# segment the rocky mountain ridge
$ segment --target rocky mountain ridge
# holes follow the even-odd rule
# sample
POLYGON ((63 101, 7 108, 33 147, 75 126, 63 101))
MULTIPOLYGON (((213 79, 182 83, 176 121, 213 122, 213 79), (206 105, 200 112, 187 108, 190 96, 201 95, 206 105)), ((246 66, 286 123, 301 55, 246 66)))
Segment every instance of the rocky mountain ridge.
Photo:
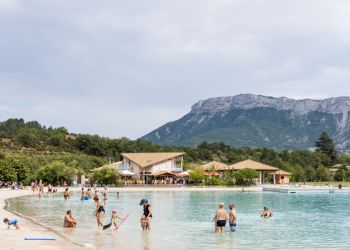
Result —
POLYGON ((242 94, 234 96, 212 98, 199 101, 193 105, 190 112, 179 120, 168 123, 146 135, 142 138, 161 144, 188 145, 193 146, 201 140, 214 141, 222 140, 233 146, 250 146, 255 147, 259 146, 279 148, 303 148, 312 147, 315 138, 323 131, 328 132, 335 140, 339 149, 350 149, 350 121, 349 117, 350 107, 350 97, 337 97, 320 100, 307 99, 296 100, 285 97, 278 98, 259 95, 242 94), (277 140, 272 139, 277 136, 277 140))

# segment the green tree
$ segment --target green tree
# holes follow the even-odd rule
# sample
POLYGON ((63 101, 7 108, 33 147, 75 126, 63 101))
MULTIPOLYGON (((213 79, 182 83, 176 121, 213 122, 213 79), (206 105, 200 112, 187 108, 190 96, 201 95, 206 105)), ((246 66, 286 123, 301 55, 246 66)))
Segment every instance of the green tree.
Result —
POLYGON ((64 181, 70 183, 73 181, 74 177, 76 177, 83 172, 79 169, 75 167, 69 166, 64 162, 60 160, 56 160, 40 168, 36 176, 37 179, 42 179, 42 180, 55 185, 60 184, 62 185, 64 181))
POLYGON ((336 148, 335 150, 335 145, 332 139, 326 132, 322 132, 318 140, 315 141, 316 152, 320 152, 325 154, 326 155, 331 159, 332 163, 335 162, 337 155, 336 148))
POLYGON ((350 171, 344 166, 343 166, 339 168, 336 172, 334 176, 334 180, 339 181, 345 181, 350 175, 350 171))
POLYGON ((8 181, 16 181, 17 179, 17 174, 16 170, 13 166, 11 159, 6 158, 2 160, 0 160, 0 180, 3 181, 7 182, 8 181))
POLYGON ((293 180, 298 181, 299 181, 299 182, 304 180, 305 175, 305 171, 304 170, 301 166, 297 165, 296 165, 293 170, 292 172, 292 176, 293 180))
POLYGON ((330 173, 329 169, 323 166, 319 166, 321 167, 318 167, 315 174, 315 178, 319 181, 329 181, 330 179, 330 173))
POLYGON ((95 170, 92 175, 90 179, 91 182, 94 183, 96 182, 102 184, 118 184, 120 179, 120 175, 118 171, 114 168, 108 166, 104 166, 100 168, 95 170))
POLYGON ((305 178, 309 181, 313 181, 313 180, 315 177, 316 172, 314 168, 310 166, 307 166, 305 169, 305 178))
POLYGON ((191 180, 192 181, 196 184, 201 184, 203 182, 204 178, 204 170, 201 168, 197 168, 193 169, 190 173, 189 176, 191 180))
POLYGON ((233 177, 235 178, 235 184, 238 185, 250 185, 254 184, 254 179, 258 178, 259 176, 258 172, 256 170, 250 169, 242 169, 233 173, 233 177))

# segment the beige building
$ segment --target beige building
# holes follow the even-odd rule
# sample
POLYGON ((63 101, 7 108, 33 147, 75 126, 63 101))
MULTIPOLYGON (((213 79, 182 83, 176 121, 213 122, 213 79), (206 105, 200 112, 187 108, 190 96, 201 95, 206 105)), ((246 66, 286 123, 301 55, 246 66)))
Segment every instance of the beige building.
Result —
POLYGON ((277 177, 280 183, 281 182, 282 176, 287 179, 283 180, 285 181, 289 180, 290 175, 291 177, 291 173, 284 171, 283 170, 284 174, 278 176, 276 175, 277 171, 283 171, 278 169, 280 168, 275 167, 248 159, 231 165, 228 165, 224 163, 215 161, 210 162, 201 166, 200 167, 205 171, 216 171, 222 174, 225 171, 237 171, 243 169, 251 169, 256 170, 259 174, 259 178, 257 179, 257 183, 260 184, 265 183, 268 178, 268 174, 274 175, 273 176, 273 182, 275 185, 277 177))
POLYGON ((160 153, 122 153, 123 158, 122 163, 119 167, 119 170, 127 170, 132 172, 135 174, 132 178, 143 180, 147 183, 149 179, 155 176, 169 176, 174 175, 183 171, 183 160, 184 152, 162 152, 160 153))
POLYGON ((282 170, 279 170, 275 172, 274 171, 276 184, 288 184, 290 182, 290 178, 292 175, 292 173, 282 170))

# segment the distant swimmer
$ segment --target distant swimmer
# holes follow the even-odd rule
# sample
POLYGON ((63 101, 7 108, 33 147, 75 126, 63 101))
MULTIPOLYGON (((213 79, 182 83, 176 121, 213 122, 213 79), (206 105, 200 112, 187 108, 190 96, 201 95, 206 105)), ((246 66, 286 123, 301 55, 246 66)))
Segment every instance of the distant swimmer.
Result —
POLYGON ((98 195, 98 191, 95 191, 95 193, 93 197, 93 199, 96 203, 97 202, 99 198, 98 195))
POLYGON ((272 212, 266 207, 264 207, 262 213, 261 212, 261 217, 268 218, 268 217, 272 217, 272 212))
POLYGON ((225 228, 228 217, 226 212, 224 208, 224 203, 220 203, 216 213, 213 219, 213 220, 215 223, 215 232, 218 232, 223 233, 225 228))
POLYGON ((236 223, 237 215, 234 204, 230 204, 229 207, 230 212, 229 213, 229 221, 230 229, 233 233, 236 229, 236 225, 237 225, 236 223))
POLYGON ((63 227, 68 228, 73 228, 71 227, 75 228, 77 223, 73 216, 72 215, 71 210, 67 210, 66 214, 64 218, 64 222, 63 227))
POLYGON ((69 199, 70 194, 69 196, 69 190, 70 189, 66 188, 63 194, 65 200, 69 199))
POLYGON ((83 187, 81 190, 81 200, 84 200, 86 195, 86 192, 83 187))

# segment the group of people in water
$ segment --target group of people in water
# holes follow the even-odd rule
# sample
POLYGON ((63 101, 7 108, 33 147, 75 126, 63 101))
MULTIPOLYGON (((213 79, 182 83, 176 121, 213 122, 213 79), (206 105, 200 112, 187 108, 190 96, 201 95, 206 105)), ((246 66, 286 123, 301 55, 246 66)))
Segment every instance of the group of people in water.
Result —
MULTIPOLYGON (((236 231, 237 221, 236 223, 237 217, 237 213, 235 209, 235 205, 233 204, 229 204, 229 211, 228 215, 224 207, 224 203, 219 203, 218 208, 215 215, 213 219, 215 227, 215 232, 223 233, 226 226, 227 220, 229 223, 229 227, 232 232, 236 231)), ((272 212, 266 207, 264 207, 262 212, 261 213, 261 217, 268 218, 268 217, 272 217, 272 212)))
MULTIPOLYGON (((105 229, 113 225, 117 230, 121 223, 125 220, 128 215, 125 217, 121 217, 117 215, 117 210, 112 210, 112 214, 111 216, 110 223, 105 225, 103 223, 103 219, 106 213, 105 207, 107 204, 107 188, 104 188, 102 194, 103 200, 103 204, 99 196, 99 192, 95 189, 94 195, 92 195, 91 187, 86 190, 86 192, 84 188, 81 189, 81 201, 92 199, 96 202, 96 207, 92 215, 96 217, 98 227, 103 227, 101 228, 105 229)), ((142 199, 139 204, 143 206, 143 213, 140 220, 141 228, 144 230, 151 230, 151 224, 152 214, 151 205, 149 204, 147 199, 142 199)), ((68 210, 64 216, 64 220, 63 227, 70 228, 75 228, 77 224, 77 220, 73 216, 71 210, 68 210)), ((68 188, 66 188, 63 194, 65 200, 69 199, 70 197, 68 188)), ((119 198, 119 192, 117 192, 117 198, 119 198)))
MULTIPOLYGON (((98 227, 102 227, 104 229, 108 228, 113 225, 116 230, 124 221, 128 215, 121 217, 117 215, 117 210, 112 210, 111 218, 109 223, 105 225, 103 223, 103 219, 106 213, 105 207, 107 204, 107 188, 106 186, 102 192, 102 199, 99 198, 99 193, 94 186, 94 192, 93 196, 91 188, 81 188, 81 201, 93 199, 95 201, 96 207, 92 215, 96 217, 98 227)), ((229 213, 227 213, 224 207, 224 203, 220 203, 213 219, 215 227, 215 232, 223 233, 228 221, 229 227, 232 232, 236 231, 237 221, 237 214, 234 203, 228 205, 229 213)), ((153 216, 152 212, 152 208, 147 199, 142 199, 138 205, 143 206, 143 212, 140 221, 141 228, 144 230, 151 230, 151 224, 153 216)), ((63 227, 70 228, 75 228, 77 225, 77 220, 74 218, 71 210, 67 210, 64 218, 63 227)), ((41 180, 39 183, 32 183, 31 187, 33 191, 38 190, 40 198, 44 191, 44 185, 41 180)), ((19 220, 4 218, 3 222, 7 224, 9 229, 11 225, 19 230, 18 221, 19 220)), ((265 206, 260 216, 265 218, 272 217, 272 212, 265 206)), ((67 185, 63 193, 64 200, 70 199, 69 187, 67 185)), ((48 193, 57 192, 51 185, 48 185, 48 193)), ((119 191, 115 194, 119 199, 119 191)))

